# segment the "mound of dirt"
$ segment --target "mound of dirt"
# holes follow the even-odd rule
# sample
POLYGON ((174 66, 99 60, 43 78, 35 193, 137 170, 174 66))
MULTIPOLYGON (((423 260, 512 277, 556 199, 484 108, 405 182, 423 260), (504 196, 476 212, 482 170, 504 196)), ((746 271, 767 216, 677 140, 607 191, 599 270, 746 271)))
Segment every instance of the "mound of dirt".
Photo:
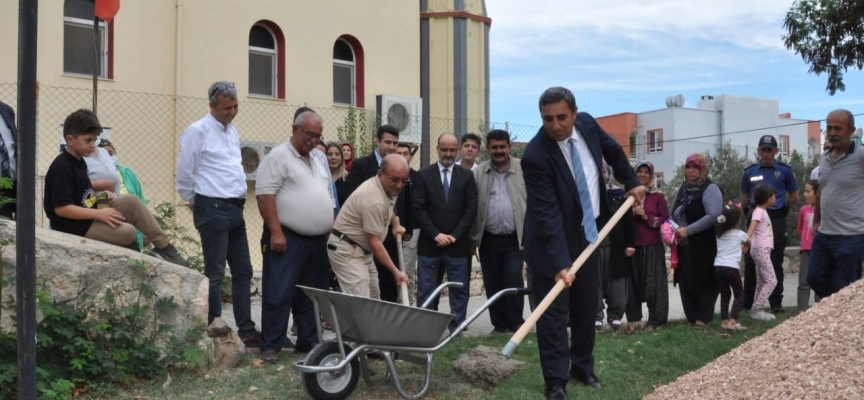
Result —
POLYGON ((647 395, 646 400, 674 399, 864 399, 864 280, 860 280, 817 304, 804 313, 788 320, 760 336, 745 343, 700 369, 687 374, 647 395))
POLYGON ((522 368, 525 362, 505 358, 499 351, 501 350, 481 345, 462 355, 453 363, 453 368, 470 380, 474 382, 484 382, 493 386, 497 386, 499 382, 512 376, 522 368))

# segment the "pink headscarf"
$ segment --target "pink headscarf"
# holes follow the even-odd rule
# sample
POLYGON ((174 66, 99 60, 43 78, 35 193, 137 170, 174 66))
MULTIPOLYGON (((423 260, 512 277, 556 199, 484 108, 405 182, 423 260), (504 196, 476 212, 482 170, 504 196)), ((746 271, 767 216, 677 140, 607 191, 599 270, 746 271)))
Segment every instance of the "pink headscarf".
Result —
POLYGON ((696 182, 689 182, 692 183, 696 183, 701 184, 707 179, 708 171, 707 161, 703 155, 699 153, 693 153, 688 155, 685 162, 685 168, 687 164, 692 164, 696 165, 700 172, 700 176, 696 182))

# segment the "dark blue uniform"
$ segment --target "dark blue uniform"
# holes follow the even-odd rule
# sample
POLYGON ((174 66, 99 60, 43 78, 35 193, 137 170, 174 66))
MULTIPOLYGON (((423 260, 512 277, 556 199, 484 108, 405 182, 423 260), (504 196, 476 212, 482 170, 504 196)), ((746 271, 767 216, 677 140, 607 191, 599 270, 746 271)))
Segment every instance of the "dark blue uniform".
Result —
MULTIPOLYGON (((748 166, 744 171, 741 182, 741 193, 747 193, 749 200, 747 207, 751 210, 755 207, 753 194, 756 186, 763 183, 771 184, 775 191, 776 202, 768 211, 772 226, 774 241, 774 247, 771 253, 771 259, 777 280, 777 285, 768 300, 773 311, 782 307, 784 273, 782 267, 787 238, 786 237, 786 219, 789 209, 787 202, 789 192, 798 191, 798 184, 790 166, 776 160, 771 166, 766 167, 758 163, 748 166)), ((755 264, 751 256, 747 253, 745 261, 744 308, 750 309, 754 301, 756 282, 755 264)))

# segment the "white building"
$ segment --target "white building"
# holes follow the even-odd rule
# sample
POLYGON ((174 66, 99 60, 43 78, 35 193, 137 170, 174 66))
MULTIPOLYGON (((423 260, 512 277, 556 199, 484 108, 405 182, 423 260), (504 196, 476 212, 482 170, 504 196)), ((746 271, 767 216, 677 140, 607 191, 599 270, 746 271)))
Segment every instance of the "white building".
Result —
POLYGON ((748 97, 725 94, 717 96, 702 96, 695 108, 685 108, 683 96, 669 96, 666 108, 640 113, 625 113, 597 118, 601 126, 626 149, 630 151, 632 161, 647 160, 654 163, 658 178, 670 179, 676 167, 683 163, 688 154, 714 151, 717 145, 729 142, 739 153, 755 161, 758 140, 764 135, 772 135, 777 139, 781 154, 788 157, 794 149, 804 156, 814 156, 820 148, 820 123, 815 121, 792 119, 789 113, 780 113, 778 100, 748 97))

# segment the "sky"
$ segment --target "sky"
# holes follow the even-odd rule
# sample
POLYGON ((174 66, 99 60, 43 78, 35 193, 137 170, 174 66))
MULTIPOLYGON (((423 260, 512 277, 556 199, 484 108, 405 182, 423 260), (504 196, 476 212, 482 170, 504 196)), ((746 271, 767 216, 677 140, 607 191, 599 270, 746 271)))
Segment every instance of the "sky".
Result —
POLYGON ((779 100, 780 112, 790 112, 793 118, 821 120, 834 108, 847 108, 855 114, 864 112, 864 71, 850 70, 845 75, 846 91, 831 96, 825 89, 827 77, 808 74, 808 67, 798 55, 782 46, 783 19, 793 1, 761 0, 640 0, 578 0, 487 0, 487 13, 493 20, 490 34, 491 118, 493 122, 540 126, 537 102, 542 91, 551 86, 565 86, 575 93, 579 109, 597 117, 625 112, 642 112, 664 108, 667 96, 683 94, 686 108, 694 108, 701 95, 735 94, 779 100))

